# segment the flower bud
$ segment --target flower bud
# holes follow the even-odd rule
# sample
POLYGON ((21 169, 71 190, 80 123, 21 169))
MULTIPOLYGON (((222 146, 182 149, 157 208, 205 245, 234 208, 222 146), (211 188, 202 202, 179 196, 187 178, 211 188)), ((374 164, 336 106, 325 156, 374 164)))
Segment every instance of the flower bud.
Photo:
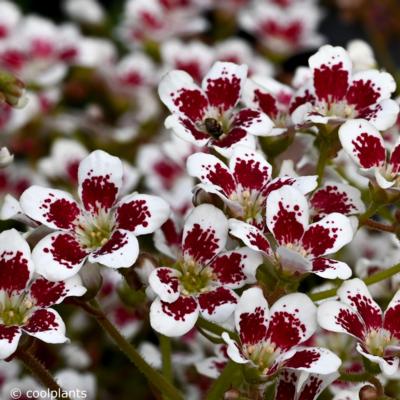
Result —
POLYGON ((359 392, 359 396, 360 400, 377 400, 379 396, 378 395, 377 389, 374 386, 370 385, 366 385, 362 387, 359 392))
POLYGON ((25 86, 23 82, 19 79, 10 73, 4 71, 0 71, 0 103, 6 103, 11 106, 16 108, 23 107, 26 103, 26 97, 24 96, 25 90, 25 86))
POLYGON ((7 166, 13 162, 14 156, 9 152, 8 148, 4 147, 0 148, 0 168, 3 168, 7 166))

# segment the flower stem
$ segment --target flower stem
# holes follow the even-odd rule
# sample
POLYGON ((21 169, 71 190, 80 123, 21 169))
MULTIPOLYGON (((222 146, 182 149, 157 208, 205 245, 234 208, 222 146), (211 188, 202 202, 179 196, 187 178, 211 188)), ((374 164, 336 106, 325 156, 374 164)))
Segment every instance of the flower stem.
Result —
POLYGON ((160 334, 159 337, 159 341, 162 357, 162 371, 164 376, 167 381, 172 382, 172 376, 173 376, 172 372, 171 351, 171 341, 169 337, 160 334))
POLYGON ((219 400, 224 398, 224 393, 230 388, 233 381, 235 381, 236 374, 239 372, 239 364, 232 361, 229 361, 223 370, 220 375, 213 383, 204 400, 219 400))
POLYGON ((15 354, 17 358, 23 362, 24 364, 39 381, 47 388, 55 394, 54 398, 61 399, 65 399, 70 400, 66 393, 57 383, 51 374, 47 369, 33 354, 26 350, 20 347, 17 350, 15 354))
MULTIPOLYGON (((378 272, 363 279, 364 283, 368 286, 379 282, 389 278, 396 274, 400 272, 400 263, 399 263, 385 270, 378 272)), ((318 301, 329 298, 335 296, 338 288, 334 288, 329 290, 308 294, 312 301, 318 301)))
POLYGON ((108 319, 100 308, 99 303, 95 300, 91 300, 91 305, 96 311, 96 313, 90 313, 107 334, 111 337, 114 342, 133 364, 138 368, 140 372, 144 374, 148 380, 150 384, 157 388, 159 391, 172 400, 183 400, 182 394, 174 387, 171 384, 165 377, 160 374, 149 365, 129 342, 125 339, 108 319))
POLYGON ((381 231, 393 233, 395 232, 395 226, 391 225, 383 224, 370 219, 367 219, 364 223, 364 224, 367 228, 379 231, 381 231))

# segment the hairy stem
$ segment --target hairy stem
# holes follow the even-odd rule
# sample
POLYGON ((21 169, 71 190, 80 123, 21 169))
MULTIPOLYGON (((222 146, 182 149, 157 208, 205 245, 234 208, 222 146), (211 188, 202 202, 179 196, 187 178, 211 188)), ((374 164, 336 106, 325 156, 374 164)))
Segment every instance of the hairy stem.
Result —
POLYGON ((367 228, 379 231, 389 232, 390 233, 394 233, 395 231, 395 226, 391 225, 383 224, 370 219, 369 219, 365 221, 364 224, 367 228))
POLYGON ((17 358, 23 362, 24 364, 31 372, 44 386, 50 390, 55 393, 55 398, 60 399, 65 399, 70 400, 66 393, 57 383, 51 374, 47 369, 33 354, 26 350, 20 347, 17 350, 15 354, 17 358))
MULTIPOLYGON (((379 282, 389 278, 396 274, 400 272, 400 263, 399 263, 385 270, 378 272, 363 279, 364 283, 368 286, 379 282)), ((329 290, 309 294, 309 297, 314 301, 318 301, 332 297, 336 295, 338 288, 334 288, 329 290)))
POLYGON ((172 383, 172 375, 173 377, 172 371, 171 350, 171 341, 169 337, 160 334, 159 336, 159 340, 160 348, 162 356, 162 372, 166 380, 167 380, 172 383))
POLYGON ((96 300, 91 300, 91 307, 97 312, 93 313, 90 313, 107 334, 111 337, 114 342, 127 357, 139 370, 144 375, 145 375, 150 384, 157 388, 159 391, 172 400, 183 400, 183 396, 169 381, 150 366, 130 343, 125 339, 104 314, 96 300))

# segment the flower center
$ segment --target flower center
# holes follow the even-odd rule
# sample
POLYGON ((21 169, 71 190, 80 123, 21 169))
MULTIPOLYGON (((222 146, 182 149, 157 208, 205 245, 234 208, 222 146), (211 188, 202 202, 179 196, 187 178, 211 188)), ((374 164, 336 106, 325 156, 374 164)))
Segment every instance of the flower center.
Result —
POLYGON ((266 374, 276 359, 279 353, 275 345, 268 342, 263 342, 255 345, 251 345, 247 346, 245 350, 248 357, 258 368, 262 372, 266 372, 266 374))
POLYGON ((335 117, 335 116, 346 119, 349 118, 353 118, 357 117, 355 107, 351 105, 349 105, 346 101, 337 102, 327 103, 324 102, 319 104, 314 108, 316 112, 322 115, 335 117))
POLYGON ((4 304, 0 305, 0 317, 1 323, 7 326, 20 326, 25 324, 28 318, 29 312, 33 306, 32 302, 30 300, 26 299, 24 295, 13 299, 7 298, 4 302, 4 304))
POLYGON ((223 134, 224 132, 222 124, 216 119, 214 118, 206 118, 204 121, 205 128, 207 132, 208 133, 215 139, 216 139, 220 138, 223 134))
POLYGON ((181 273, 180 282, 183 290, 183 294, 187 295, 194 294, 198 294, 207 291, 209 284, 213 279, 213 274, 211 269, 207 266, 202 266, 194 261, 183 261, 178 267, 181 273))
POLYGON ((264 199, 258 191, 253 191, 245 190, 238 193, 234 193, 230 196, 230 200, 239 203, 241 207, 240 213, 236 210, 232 210, 233 214, 233 217, 243 220, 244 222, 251 223, 255 221, 258 222, 262 216, 263 207, 264 199))
POLYGON ((370 354, 378 356, 384 356, 386 347, 392 344, 396 343, 396 341, 388 331, 384 329, 378 330, 373 330, 368 333, 365 340, 365 344, 370 354))
POLYGON ((97 215, 87 214, 82 217, 77 221, 75 231, 77 235, 79 243, 81 244, 83 248, 90 250, 94 250, 103 246, 110 238, 114 229, 115 223, 113 215, 102 210, 100 210, 97 215))

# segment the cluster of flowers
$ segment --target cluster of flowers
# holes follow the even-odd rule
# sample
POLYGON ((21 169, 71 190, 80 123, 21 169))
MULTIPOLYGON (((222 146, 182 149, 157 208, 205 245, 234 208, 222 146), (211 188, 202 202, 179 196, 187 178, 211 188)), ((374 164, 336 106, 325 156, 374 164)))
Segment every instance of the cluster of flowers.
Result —
POLYGON ((119 25, 111 32, 127 51, 120 59, 114 42, 81 33, 103 27, 108 16, 96 0, 67 0, 64 11, 82 27, 82 31, 74 24, 56 25, 42 17, 22 14, 12 2, 0 1, 0 71, 0 132, 16 160, 5 147, 0 150, 0 360, 0 398, 8 399, 12 387, 42 390, 42 383, 21 375, 17 358, 25 362, 40 341, 62 345, 63 367, 56 374, 57 383, 65 390, 83 389, 93 400, 96 395, 95 375, 84 373, 99 354, 84 338, 92 328, 83 311, 93 316, 145 374, 153 391, 169 388, 173 380, 187 399, 247 398, 285 400, 315 400, 321 395, 336 400, 391 399, 399 392, 400 336, 399 242, 400 218, 396 208, 400 200, 400 143, 399 104, 393 97, 397 85, 391 74, 378 69, 371 48, 358 40, 345 48, 326 45, 316 31, 322 12, 313 0, 220 0, 128 0, 119 25), (281 61, 300 51, 317 47, 306 66, 299 67, 291 80, 275 80, 277 69, 265 57, 281 61), (215 44, 175 39, 206 32, 213 19, 223 40, 215 44), (229 34, 239 27, 255 38, 259 48, 229 34), (138 353, 127 341, 140 335, 138 353), (159 336, 161 351, 156 345, 150 328, 159 336), (69 344, 65 333, 70 331, 75 343, 69 344), (167 370, 173 361, 176 373, 167 370))

